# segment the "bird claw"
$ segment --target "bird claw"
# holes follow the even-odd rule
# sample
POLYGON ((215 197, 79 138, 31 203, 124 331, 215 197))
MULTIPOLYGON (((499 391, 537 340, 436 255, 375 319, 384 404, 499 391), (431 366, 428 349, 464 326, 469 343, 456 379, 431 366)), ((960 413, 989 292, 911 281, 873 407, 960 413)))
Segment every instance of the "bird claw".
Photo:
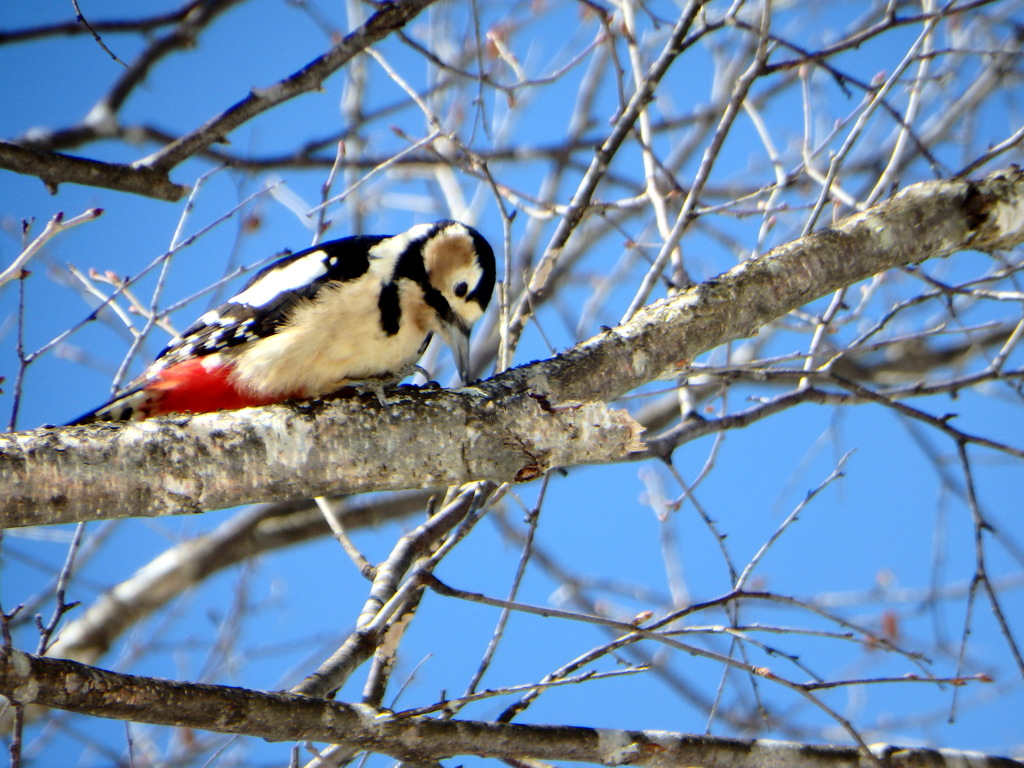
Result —
MULTIPOLYGON (((384 410, 388 410, 389 400, 386 394, 387 390, 394 390, 400 382, 411 374, 413 368, 417 368, 419 366, 407 366, 393 375, 385 377, 373 377, 365 379, 349 380, 341 390, 352 389, 359 395, 372 394, 384 410)), ((395 398, 394 402, 399 401, 395 398)))
POLYGON ((390 379, 386 380, 366 380, 353 383, 360 394, 373 394, 383 409, 388 412, 388 401, 385 392, 389 384, 393 387, 395 380, 390 379))

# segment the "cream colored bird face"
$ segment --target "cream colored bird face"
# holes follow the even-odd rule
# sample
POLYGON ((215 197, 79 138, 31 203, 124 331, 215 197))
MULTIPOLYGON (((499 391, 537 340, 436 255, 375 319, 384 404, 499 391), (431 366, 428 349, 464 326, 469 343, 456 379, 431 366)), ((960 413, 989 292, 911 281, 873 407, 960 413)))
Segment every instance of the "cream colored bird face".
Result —
POLYGON ((423 251, 424 265, 430 282, 445 298, 459 322, 466 330, 482 316, 487 303, 486 299, 481 303, 477 290, 485 276, 478 258, 478 253, 472 237, 462 225, 454 224, 426 242, 423 251))

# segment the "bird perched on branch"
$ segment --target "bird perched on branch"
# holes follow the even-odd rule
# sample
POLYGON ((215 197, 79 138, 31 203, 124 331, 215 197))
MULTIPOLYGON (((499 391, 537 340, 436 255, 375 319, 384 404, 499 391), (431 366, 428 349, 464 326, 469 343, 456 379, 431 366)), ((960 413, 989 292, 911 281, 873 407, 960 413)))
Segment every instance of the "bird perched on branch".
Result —
POLYGON ((172 413, 201 413, 330 395, 342 388, 367 382, 395 383, 408 375, 435 332, 441 335, 452 350, 461 378, 469 380, 469 330, 487 308, 495 283, 495 259, 491 246, 474 228, 447 220, 420 225, 396 236, 357 236, 331 241, 277 260, 257 273, 239 293, 201 317, 167 345, 141 377, 107 403, 75 420, 72 424, 140 419, 172 413))

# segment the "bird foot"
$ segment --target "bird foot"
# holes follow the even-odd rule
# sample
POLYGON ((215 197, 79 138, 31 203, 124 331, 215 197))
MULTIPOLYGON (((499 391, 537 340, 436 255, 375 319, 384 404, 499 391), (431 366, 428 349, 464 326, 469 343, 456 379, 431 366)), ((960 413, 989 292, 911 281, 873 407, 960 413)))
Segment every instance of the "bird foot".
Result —
POLYGON ((389 404, 389 400, 386 394, 388 390, 394 390, 400 382, 417 371, 422 371, 421 367, 414 365, 410 365, 390 375, 379 377, 369 377, 365 379, 357 379, 349 380, 337 391, 341 394, 353 390, 358 394, 372 394, 386 411, 389 404))

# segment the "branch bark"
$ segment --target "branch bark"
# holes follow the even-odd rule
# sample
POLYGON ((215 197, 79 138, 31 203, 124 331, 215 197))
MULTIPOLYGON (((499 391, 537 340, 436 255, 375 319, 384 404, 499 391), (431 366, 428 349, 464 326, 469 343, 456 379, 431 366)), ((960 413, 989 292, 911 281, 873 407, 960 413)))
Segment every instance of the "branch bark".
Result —
POLYGON ((366 707, 283 693, 268 693, 224 686, 186 683, 117 673, 65 660, 49 659, 6 648, 0 650, 0 693, 22 705, 37 704, 101 717, 259 737, 273 741, 310 741, 344 745, 355 750, 383 753, 404 761, 440 760, 462 754, 511 760, 569 760, 610 766, 629 765, 669 768, 704 766, 711 768, 765 768, 774 764, 795 768, 866 768, 870 766, 952 766, 968 764, 982 768, 1022 768, 1024 761, 949 750, 908 749, 875 744, 870 755, 852 747, 816 746, 770 740, 749 741, 665 732, 534 725, 405 717, 366 707))
POLYGON ((288 405, 120 425, 96 425, 64 430, 39 430, 0 437, 0 525, 5 526, 194 512, 252 502, 374 490, 429 487, 484 479, 499 482, 528 480, 552 468, 619 460, 637 449, 637 426, 627 415, 598 406, 659 377, 679 375, 693 358, 726 342, 755 334, 761 326, 815 299, 886 270, 969 249, 985 251, 1011 248, 1024 241, 1024 172, 1014 167, 978 181, 941 181, 916 184, 885 203, 749 261, 674 298, 651 304, 627 322, 552 358, 515 369, 473 387, 450 391, 404 391, 385 414, 373 403, 350 400, 300 411, 288 405))
POLYGON ((501 483, 529 480, 555 467, 610 462, 641 448, 639 425, 625 413, 595 402, 553 408, 524 392, 500 394, 492 385, 493 400, 474 390, 397 390, 383 408, 370 394, 327 404, 298 405, 56 430, 48 429, 0 436, 0 527, 194 512, 271 499, 283 500, 375 490, 436 487, 486 478, 501 483))
POLYGON ((55 194, 59 183, 74 183, 131 193, 171 202, 178 201, 188 191, 189 187, 171 182, 165 172, 155 170, 93 160, 55 152, 34 149, 0 140, 0 167, 25 175, 37 176, 55 194))

